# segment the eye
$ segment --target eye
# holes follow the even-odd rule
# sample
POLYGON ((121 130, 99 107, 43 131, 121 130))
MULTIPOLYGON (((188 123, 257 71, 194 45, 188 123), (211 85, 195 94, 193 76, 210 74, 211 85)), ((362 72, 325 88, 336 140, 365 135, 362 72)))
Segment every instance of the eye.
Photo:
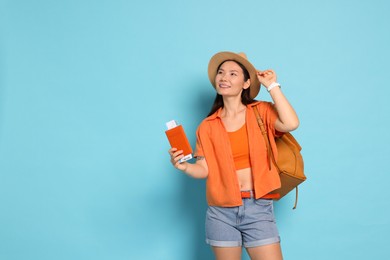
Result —
POLYGON ((237 74, 232 72, 230 75, 233 76, 237 76, 237 74))
POLYGON ((219 70, 217 73, 218 74, 222 74, 222 71, 219 70))

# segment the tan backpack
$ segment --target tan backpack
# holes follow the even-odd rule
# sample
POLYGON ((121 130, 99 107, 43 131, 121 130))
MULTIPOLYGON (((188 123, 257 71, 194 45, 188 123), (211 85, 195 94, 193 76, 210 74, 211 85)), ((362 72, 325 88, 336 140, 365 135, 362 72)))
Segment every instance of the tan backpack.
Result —
POLYGON ((296 190, 296 198, 295 203, 293 209, 295 209, 297 205, 298 199, 298 185, 305 181, 306 177, 304 173, 304 165, 302 156, 300 152, 301 151, 301 147, 291 133, 285 133, 280 137, 275 137, 275 141, 277 149, 278 155, 278 159, 276 162, 270 143, 266 128, 262 120, 258 111, 257 106, 253 106, 257 121, 260 128, 266 144, 267 145, 269 166, 271 167, 270 159, 272 160, 274 165, 276 166, 280 176, 281 184, 281 188, 272 193, 279 193, 280 197, 276 200, 278 200, 295 188, 296 190))

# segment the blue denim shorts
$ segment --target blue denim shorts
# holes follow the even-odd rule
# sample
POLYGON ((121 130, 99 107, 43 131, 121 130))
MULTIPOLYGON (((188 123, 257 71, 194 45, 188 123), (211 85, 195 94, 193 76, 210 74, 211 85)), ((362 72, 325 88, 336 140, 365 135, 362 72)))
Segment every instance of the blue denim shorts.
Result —
POLYGON ((248 198, 249 199, 243 199, 243 205, 236 207, 221 207, 209 206, 206 215, 206 243, 212 246, 221 247, 233 247, 244 246, 245 248, 250 247, 254 247, 276 243, 280 242, 279 232, 278 231, 275 220, 273 206, 273 200, 248 198))

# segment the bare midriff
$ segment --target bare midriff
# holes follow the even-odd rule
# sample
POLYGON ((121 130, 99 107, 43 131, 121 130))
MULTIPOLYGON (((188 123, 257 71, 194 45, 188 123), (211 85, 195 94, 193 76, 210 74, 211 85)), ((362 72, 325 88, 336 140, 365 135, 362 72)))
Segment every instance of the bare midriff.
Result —
POLYGON ((253 182, 251 168, 243 168, 245 169, 240 169, 236 171, 238 180, 238 183, 241 191, 244 191, 253 190, 253 182))

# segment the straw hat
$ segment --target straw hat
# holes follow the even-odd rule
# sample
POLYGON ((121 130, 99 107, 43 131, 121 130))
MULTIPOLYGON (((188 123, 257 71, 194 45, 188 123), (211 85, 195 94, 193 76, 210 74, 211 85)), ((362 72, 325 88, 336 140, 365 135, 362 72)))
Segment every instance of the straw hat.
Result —
POLYGON ((245 53, 222 52, 219 52, 212 57, 209 62, 208 69, 208 73, 209 79, 211 83, 215 89, 215 78, 217 73, 217 69, 220 65, 222 63, 227 60, 231 60, 236 61, 242 64, 247 70, 250 76, 251 83, 250 86, 250 97, 255 98, 259 92, 260 88, 260 83, 257 77, 256 73, 257 71, 253 65, 249 62, 245 53))

